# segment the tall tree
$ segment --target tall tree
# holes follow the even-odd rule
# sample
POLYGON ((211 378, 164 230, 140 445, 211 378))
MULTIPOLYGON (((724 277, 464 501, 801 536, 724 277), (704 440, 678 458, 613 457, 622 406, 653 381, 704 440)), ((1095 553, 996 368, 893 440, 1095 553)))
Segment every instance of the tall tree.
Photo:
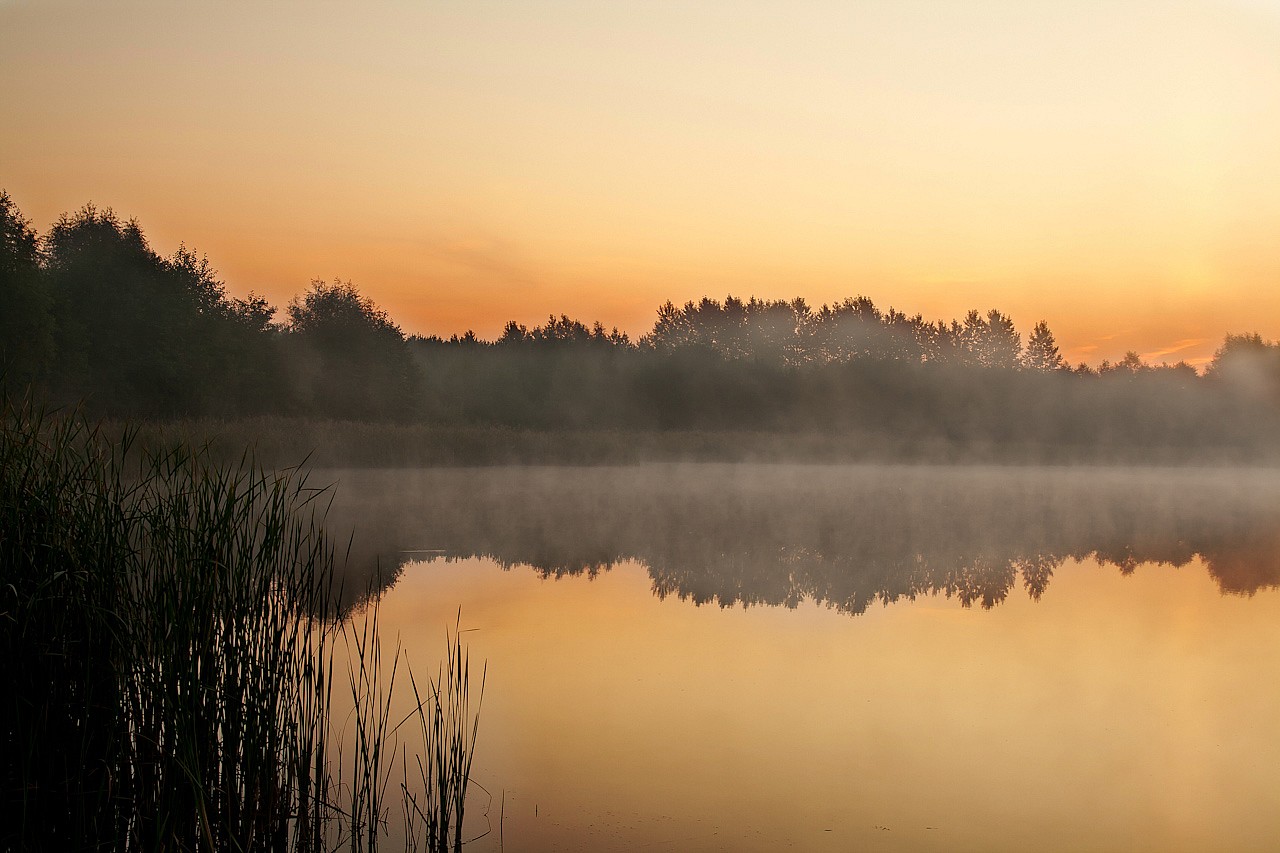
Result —
POLYGON ((1206 369, 1205 376, 1211 382, 1243 391, 1251 396, 1280 401, 1280 342, 1265 341, 1259 333, 1245 334, 1228 334, 1206 369))
POLYGON ((47 237, 48 271, 55 303, 57 366, 62 394, 72 397, 89 397, 94 406, 158 414, 188 411, 205 378, 193 367, 201 339, 193 327, 200 311, 188 291, 150 247, 136 221, 122 222, 113 211, 88 205, 74 214, 61 216, 47 237))
POLYGON ((321 415, 354 419, 406 416, 412 409, 416 372, 403 333, 384 311, 357 290, 351 282, 334 281, 331 285, 316 279, 305 293, 291 301, 287 309, 293 376, 302 404, 321 415))
POLYGON ((1033 328, 1021 357, 1022 366, 1028 370, 1051 371, 1063 369, 1067 364, 1061 355, 1055 339, 1046 322, 1042 319, 1033 328))
POLYGON ((1021 349, 1020 337, 1009 317, 992 308, 984 317, 975 309, 966 314, 962 334, 962 341, 969 363, 983 367, 1012 369, 1018 366, 1021 349))
POLYGON ((46 376, 54 351, 52 300, 41 271, 39 246, 36 233, 6 192, 0 190, 0 381, 15 387, 26 387, 46 376))

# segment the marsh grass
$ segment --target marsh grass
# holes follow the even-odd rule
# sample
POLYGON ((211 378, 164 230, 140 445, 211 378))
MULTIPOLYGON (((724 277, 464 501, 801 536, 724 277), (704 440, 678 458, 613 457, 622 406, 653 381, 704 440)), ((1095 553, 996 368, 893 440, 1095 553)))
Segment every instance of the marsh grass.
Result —
POLYGON ((448 654, 434 678, 421 691, 411 669, 408 673, 415 702, 414 711, 405 721, 417 721, 423 749, 417 753, 412 769, 404 765, 402 786, 402 803, 410 850, 460 849, 463 843, 463 814, 478 730, 479 713, 488 667, 482 668, 476 712, 471 711, 471 675, 468 655, 461 642, 459 625, 447 641, 448 654))
MULTIPOLYGON (((322 526, 328 493, 309 486, 303 470, 260 471, 247 456, 232 465, 212 463, 207 452, 184 445, 139 451, 132 427, 108 438, 77 416, 51 416, 28 407, 6 407, 0 434, 0 660, 4 660, 2 836, 4 849, 231 851, 375 850, 386 836, 389 792, 400 795, 406 820, 433 807, 431 798, 410 799, 409 786, 390 789, 390 769, 411 762, 390 710, 400 648, 384 682, 376 603, 364 607, 361 622, 336 612, 335 551, 322 526), (340 755, 343 732, 331 722, 335 651, 345 635, 350 687, 360 714, 349 754, 340 755)), ((457 689, 454 681, 417 701, 414 713, 423 728, 454 727, 413 761, 447 770, 435 783, 449 792, 435 824, 460 825, 477 719, 447 714, 439 704, 457 689), (461 743, 468 751, 462 762, 454 752, 461 743)), ((465 650, 456 642, 449 648, 448 673, 468 675, 465 650)))

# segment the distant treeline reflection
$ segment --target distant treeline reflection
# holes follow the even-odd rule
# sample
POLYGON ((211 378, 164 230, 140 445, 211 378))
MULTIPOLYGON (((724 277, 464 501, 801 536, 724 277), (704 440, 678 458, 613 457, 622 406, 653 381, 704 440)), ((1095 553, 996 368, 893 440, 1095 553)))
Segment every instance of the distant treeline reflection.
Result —
POLYGON ((1203 376, 1186 363, 1147 365, 1136 353, 1096 368, 1066 365, 1050 327, 1042 320, 1023 336, 1000 310, 970 311, 962 319, 930 320, 852 297, 821 307, 794 300, 708 299, 659 306, 652 330, 638 338, 561 315, 533 327, 511 322, 494 341, 469 333, 449 337, 406 337, 392 318, 348 282, 314 282, 279 312, 259 296, 233 297, 206 258, 184 247, 166 258, 153 251, 138 223, 91 206, 63 217, 41 236, 0 191, 0 378, 58 402, 84 402, 96 414, 159 418, 277 416, 546 431, 757 431, 858 436, 855 458, 916 457, 1020 460, 1254 458, 1280 450, 1280 347, 1254 334, 1229 335, 1203 376))
POLYGON ((1038 600, 1064 560, 1096 559, 1127 574, 1146 562, 1182 567, 1199 556, 1223 593, 1247 595, 1280 584, 1280 479, 1274 473, 1196 469, 1038 469, 866 466, 761 466, 676 465, 623 468, 522 468, 401 472, 341 471, 336 518, 354 523, 365 561, 403 549, 437 549, 448 559, 482 556, 510 569, 530 568, 547 578, 597 574, 628 560, 647 567, 655 595, 724 606, 761 604, 794 607, 808 599, 856 615, 877 604, 937 593, 989 609, 1020 588, 1038 600))

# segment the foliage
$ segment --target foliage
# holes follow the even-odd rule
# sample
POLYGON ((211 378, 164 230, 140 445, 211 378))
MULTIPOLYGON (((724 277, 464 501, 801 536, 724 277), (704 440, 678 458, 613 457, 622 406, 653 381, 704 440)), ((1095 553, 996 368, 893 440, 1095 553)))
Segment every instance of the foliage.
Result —
POLYGON ((374 420, 408 413, 414 388, 413 366, 401 331, 386 314, 348 282, 325 283, 313 280, 308 291, 288 304, 288 339, 293 367, 293 388, 305 407, 318 414, 330 416, 357 413, 374 420))
POLYGON ((659 306, 652 330, 638 339, 560 314, 532 327, 512 321, 490 342, 469 331, 452 337, 406 337, 390 316, 349 282, 315 282, 289 303, 280 322, 262 297, 232 298, 206 258, 183 246, 169 259, 152 251, 139 225, 91 205, 59 220, 41 241, 7 196, 0 196, 0 225, 5 236, 0 294, 7 382, 62 402, 85 400, 95 413, 173 417, 267 415, 479 429, 827 432, 907 445, 943 442, 966 447, 1033 445, 1061 449, 1108 447, 1187 449, 1201 446, 1250 452, 1274 445, 1280 420, 1280 349, 1255 335, 1230 335, 1202 377, 1187 364, 1149 365, 1133 352, 1118 363, 1068 369, 1051 330, 1042 319, 1023 341, 1011 318, 995 309, 970 311, 961 319, 935 320, 879 307, 863 295, 813 308, 802 299, 712 298, 659 306))
POLYGON ((156 416, 191 412, 252 410, 256 397, 267 391, 260 366, 270 362, 262 315, 269 310, 260 299, 230 300, 207 260, 182 246, 172 258, 165 259, 154 253, 136 221, 122 222, 113 211, 88 205, 72 215, 61 217, 44 240, 46 255, 42 274, 52 298, 55 335, 55 369, 51 380, 56 399, 87 399, 96 410, 156 416))
POLYGON ((1032 370, 1049 371, 1060 370, 1066 367, 1065 361, 1061 355, 1055 339, 1046 322, 1041 320, 1034 327, 1021 356, 1021 364, 1024 368, 1032 370))
POLYGON ((0 376, 19 384, 32 385, 44 379, 54 353, 52 298, 41 272, 41 260, 36 233, 6 192, 0 191, 0 376))

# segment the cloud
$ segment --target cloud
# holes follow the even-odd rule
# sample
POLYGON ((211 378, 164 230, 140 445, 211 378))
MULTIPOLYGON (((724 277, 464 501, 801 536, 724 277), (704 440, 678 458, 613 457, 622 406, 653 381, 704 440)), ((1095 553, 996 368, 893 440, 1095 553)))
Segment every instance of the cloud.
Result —
MULTIPOLYGON (((1177 341, 1167 347, 1140 354, 1141 359, 1148 362, 1158 359, 1164 359, 1165 357, 1208 342, 1209 338, 1190 338, 1177 341)), ((1208 358, 1192 360, 1192 364, 1198 361, 1208 361, 1208 358)))
POLYGON ((1064 348, 1061 354, 1068 362, 1073 362, 1082 361, 1089 357, 1100 348, 1098 344, 1087 344, 1068 348, 1064 348))
POLYGON ((540 287, 542 283, 539 276, 530 270, 518 251, 511 245, 500 241, 474 237, 449 239, 429 239, 423 242, 428 254, 439 262, 464 270, 478 281, 491 285, 520 285, 530 289, 540 287))

